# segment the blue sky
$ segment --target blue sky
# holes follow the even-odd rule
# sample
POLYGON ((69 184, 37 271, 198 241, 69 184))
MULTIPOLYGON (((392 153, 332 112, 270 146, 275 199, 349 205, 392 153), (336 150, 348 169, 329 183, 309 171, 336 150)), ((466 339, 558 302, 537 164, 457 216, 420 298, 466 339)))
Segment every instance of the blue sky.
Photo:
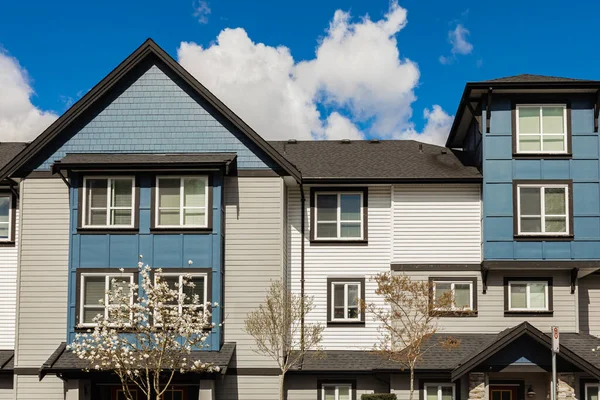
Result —
MULTIPOLYGON (((307 126, 324 131, 334 123, 327 118, 334 113, 343 121, 335 128, 336 134, 322 133, 315 136, 333 138, 345 135, 340 130, 357 130, 362 136, 409 137, 393 133, 411 131, 413 136, 427 129, 426 109, 431 117, 435 104, 440 106, 440 122, 431 129, 446 129, 456 108, 466 82, 524 73, 532 73, 592 79, 598 79, 597 17, 600 13, 600 2, 516 1, 487 2, 402 0, 398 5, 407 11, 406 20, 389 35, 399 51, 399 66, 411 60, 419 78, 410 84, 403 98, 377 97, 387 74, 392 87, 403 79, 401 71, 378 70, 379 65, 363 66, 359 73, 373 77, 364 82, 349 71, 340 75, 349 83, 349 88, 341 87, 342 83, 332 81, 338 57, 315 56, 315 50, 332 34, 328 30, 337 10, 347 11, 346 34, 351 36, 367 15, 373 23, 384 22, 391 12, 388 0, 357 1, 307 0, 302 2, 217 0, 204 2, 147 0, 143 2, 106 0, 102 2, 70 1, 4 2, 0 30, 0 42, 4 56, 18 62, 20 71, 29 73, 26 83, 32 91, 30 101, 39 113, 49 112, 45 123, 63 112, 147 38, 151 37, 177 60, 182 41, 198 44, 189 50, 184 66, 242 116, 249 115, 253 127, 268 129, 269 114, 255 118, 256 110, 244 110, 244 99, 237 99, 234 80, 223 87, 209 83, 232 71, 219 64, 245 56, 237 45, 245 32, 253 47, 245 49, 261 51, 256 45, 263 44, 269 48, 285 46, 295 63, 323 58, 301 79, 302 99, 310 104, 299 112, 309 112, 315 106, 320 124, 307 116, 307 126), (229 48, 216 42, 223 29, 241 27, 229 48), (398 113, 405 116, 394 119, 384 103, 398 107, 398 113), (454 48, 449 40, 451 32, 462 34, 454 48), (233 55, 225 60, 217 54, 220 49, 233 55), (217 46, 211 54, 204 51, 212 45, 217 46)), ((3 101, 0 92, 0 128, 10 106, 10 99, 3 101)), ((250 66, 270 63, 269 55, 259 56, 248 60, 250 66)), ((0 68, 0 89, 14 76, 0 68)), ((357 44, 335 50, 353 52, 360 59, 361 47, 357 44)), ((272 89, 253 97, 272 96, 274 89, 286 83, 274 79, 272 89)), ((389 42, 382 43, 381 52, 390 52, 389 42)), ((42 127, 31 122, 24 130, 42 127)), ((250 71, 238 71, 242 80, 250 71)), ((20 130, 19 120, 10 125, 20 130)), ((367 41, 363 44, 373 50, 374 45, 367 41)))

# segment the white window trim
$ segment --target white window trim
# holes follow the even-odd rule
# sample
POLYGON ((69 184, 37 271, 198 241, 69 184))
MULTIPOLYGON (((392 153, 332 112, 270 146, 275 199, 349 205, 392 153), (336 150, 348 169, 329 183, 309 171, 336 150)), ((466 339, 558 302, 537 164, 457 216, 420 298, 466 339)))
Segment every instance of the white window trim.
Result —
MULTIPOLYGON (((182 281, 184 276, 197 277, 204 277, 204 288, 203 292, 204 294, 204 298, 202 304, 206 304, 208 301, 208 273, 200 273, 196 272, 192 273, 182 272, 164 272, 160 273, 155 273, 154 280, 155 285, 157 276, 166 277, 179 276, 179 285, 178 289, 180 297, 183 293, 182 281)), ((183 306, 182 304, 178 304, 178 311, 181 316, 183 306)))
POLYGON ((341 281, 337 282, 333 281, 330 288, 331 292, 331 321, 354 322, 362 322, 362 313, 360 307, 362 288, 362 283, 359 281, 345 281, 347 282, 341 281), (358 286, 358 292, 357 306, 358 304, 357 318, 347 318, 348 312, 348 285, 353 285, 358 286), (344 318, 335 318, 335 285, 344 285, 344 318))
MULTIPOLYGON (((180 228, 184 229, 195 228, 208 228, 209 193, 208 176, 204 175, 162 175, 160 176, 156 176, 155 185, 155 208, 154 212, 155 216, 155 228, 180 228), (175 179, 179 177, 180 183, 180 202, 178 210, 179 210, 179 225, 159 225, 159 213, 160 209, 159 202, 159 194, 160 190, 159 181, 161 179, 175 179), (204 206, 200 207, 192 206, 184 206, 184 180, 189 178, 203 179, 205 184, 205 189, 204 193, 205 197, 204 206), (204 209, 204 223, 200 225, 183 225, 184 217, 184 209, 193 209, 200 210, 204 209)), ((163 207, 163 209, 170 209, 175 210, 175 207, 163 207)))
POLYGON ((349 390, 349 399, 351 400, 353 399, 352 384, 347 383, 341 384, 330 383, 326 383, 321 385, 322 394, 321 399, 325 400, 325 390, 328 388, 334 388, 335 390, 335 395, 334 400, 339 400, 339 389, 342 387, 347 387, 349 390))
MULTIPOLYGON (((90 308, 104 308, 104 318, 108 318, 108 311, 111 305, 109 303, 109 297, 108 293, 110 289, 111 278, 118 278, 129 277, 130 281, 130 284, 134 284, 134 273, 121 272, 109 273, 99 273, 88 272, 80 274, 79 312, 79 327, 94 327, 98 325, 95 323, 84 323, 84 312, 86 308, 85 299, 85 277, 105 277, 105 287, 104 304, 90 305, 89 303, 90 308)), ((130 305, 133 305, 133 295, 130 298, 130 305)))
POLYGON ((8 216, 8 222, 6 223, 0 223, 1 224, 8 224, 8 237, 4 239, 5 238, 0 238, 0 243, 7 242, 12 242, 13 234, 13 194, 11 193, 1 193, 0 197, 4 197, 7 196, 9 201, 8 216))
POLYGON ((521 104, 516 106, 516 145, 517 153, 522 154, 564 154, 568 153, 567 144, 568 129, 567 124, 567 104, 521 104), (563 110, 563 151, 543 151, 543 136, 558 136, 562 134, 558 133, 546 134, 543 131, 543 124, 542 111, 544 107, 561 107, 563 110), (539 108, 540 112, 540 133, 520 133, 519 114, 521 108, 539 108), (520 140, 518 139, 522 136, 540 136, 540 151, 524 151, 520 150, 520 140))
POLYGON ((520 281, 517 280, 513 281, 508 281, 508 311, 549 311, 549 285, 548 281, 520 281), (541 283, 545 284, 545 289, 544 293, 545 299, 545 306, 542 308, 532 308, 530 304, 531 303, 530 292, 530 288, 531 284, 539 284, 541 283), (526 285, 526 298, 527 308, 512 308, 512 284, 526 285))
POLYGON ((584 400, 587 400, 588 398, 588 388, 590 387, 594 387, 598 389, 599 394, 600 396, 600 383, 585 383, 585 387, 584 400))
POLYGON ((570 217, 569 213, 570 209, 570 197, 571 195, 568 184, 517 184, 517 200, 518 235, 523 236, 538 236, 542 235, 551 236, 570 236, 570 232, 571 228, 570 223, 570 217), (541 218, 541 232, 522 232, 521 225, 522 220, 521 205, 521 188, 537 188, 540 192, 540 207, 541 215, 527 215, 524 217, 537 217, 541 218), (545 190, 550 188, 559 188, 565 190, 565 214, 545 214, 545 190), (545 232, 545 223, 546 217, 565 217, 566 221, 566 232, 545 232))
MULTIPOLYGON (((452 296, 455 297, 455 284, 468 284, 470 289, 470 300, 468 308, 460 308, 456 307, 454 303, 450 309, 452 311, 473 311, 474 306, 473 285, 473 281, 464 281, 458 280, 454 281, 449 281, 433 280, 433 296, 434 302, 436 297, 436 288, 438 283, 447 284, 451 284, 451 288, 452 296)), ((435 309, 440 310, 444 310, 447 308, 440 308, 442 309, 436 307, 435 309)))
POLYGON ((135 211, 136 195, 136 183, 135 176, 85 176, 83 183, 83 193, 82 206, 83 210, 78 211, 83 213, 82 215, 82 228, 89 228, 101 229, 105 228, 113 229, 126 228, 131 228, 135 227, 136 209, 135 211), (109 224, 112 209, 113 210, 124 210, 129 209, 129 207, 117 206, 111 206, 112 194, 112 180, 128 179, 132 181, 131 224, 125 225, 109 224), (89 224, 91 205, 88 210, 87 202, 87 198, 88 188, 87 184, 88 180, 94 180, 97 179, 107 179, 107 194, 106 217, 107 224, 103 225, 93 225, 89 224))
POLYGON ((424 391, 425 393, 423 395, 425 399, 427 395, 427 391, 428 387, 436 387, 437 389, 438 400, 442 400, 442 388, 445 387, 451 387, 452 389, 452 399, 455 400, 456 398, 456 388, 455 384, 451 383, 429 383, 429 382, 424 384, 424 391))
POLYGON ((340 192, 334 191, 315 191, 314 198, 315 205, 314 209, 315 215, 314 219, 315 223, 314 229, 315 231, 314 240, 320 240, 350 241, 363 240, 364 238, 364 192, 360 191, 344 191, 340 192), (337 206, 336 221, 318 221, 318 195, 337 195, 337 206), (360 220, 347 220, 341 221, 341 195, 360 195, 360 220), (341 237, 341 226, 342 222, 347 223, 360 223, 360 237, 341 237), (319 237, 318 224, 337 224, 337 237, 319 237))

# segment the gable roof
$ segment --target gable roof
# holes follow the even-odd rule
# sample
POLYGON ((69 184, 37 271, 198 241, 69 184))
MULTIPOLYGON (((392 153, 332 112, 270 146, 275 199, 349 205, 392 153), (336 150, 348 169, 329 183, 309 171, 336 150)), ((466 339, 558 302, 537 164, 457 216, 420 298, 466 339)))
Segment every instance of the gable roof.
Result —
POLYGON ((239 117, 197 80, 151 39, 147 39, 144 43, 114 69, 66 112, 36 138, 31 144, 20 151, 16 157, 0 168, 0 180, 10 176, 34 157, 47 145, 78 119, 83 113, 91 107, 120 82, 138 65, 149 57, 154 56, 160 61, 196 93, 222 115, 236 128, 277 164, 281 168, 298 181, 300 180, 300 171, 284 157, 239 117))
POLYGON ((422 143, 411 140, 383 140, 335 141, 281 141, 269 142, 301 171, 303 182, 345 181, 438 181, 442 182, 457 181, 470 181, 477 182, 481 180, 481 175, 477 168, 469 166, 461 160, 462 154, 450 150, 444 147, 422 143))
POLYGON ((29 144, 25 142, 0 142, 0 168, 2 168, 6 165, 18 154, 29 144))
POLYGON ((500 83, 507 82, 505 83, 526 82, 533 82, 537 83, 544 82, 563 82, 586 81, 582 79, 570 78, 530 74, 519 74, 519 75, 497 78, 489 80, 483 81, 486 82, 500 83))
MULTIPOLYGON (((533 339, 550 350, 552 345, 552 340, 550 336, 542 332, 526 321, 518 325, 500 332, 490 344, 481 348, 478 352, 472 354, 465 359, 452 371, 451 378, 453 381, 459 378, 493 355, 500 351, 517 339, 525 335, 533 339)), ((600 379, 600 362, 596 359, 592 359, 593 356, 592 349, 600 345, 600 339, 584 334, 561 334, 561 340, 560 355, 562 358, 595 377, 600 379)))

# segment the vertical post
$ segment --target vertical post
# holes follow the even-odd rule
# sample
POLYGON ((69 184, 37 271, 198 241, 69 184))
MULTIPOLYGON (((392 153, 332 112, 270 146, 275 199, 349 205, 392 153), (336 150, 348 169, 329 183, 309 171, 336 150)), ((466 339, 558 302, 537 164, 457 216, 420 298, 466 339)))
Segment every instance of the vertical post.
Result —
POLYGON ((556 360, 556 352, 552 350, 552 379, 551 396, 551 400, 557 400, 557 390, 556 392, 557 386, 557 381, 556 360))

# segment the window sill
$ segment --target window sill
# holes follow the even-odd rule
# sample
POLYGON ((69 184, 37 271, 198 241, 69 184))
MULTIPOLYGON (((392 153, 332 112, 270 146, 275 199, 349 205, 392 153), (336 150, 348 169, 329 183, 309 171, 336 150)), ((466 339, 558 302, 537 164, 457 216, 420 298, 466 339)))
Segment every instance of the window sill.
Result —
POLYGON ((118 228, 104 227, 100 228, 86 227, 77 227, 77 233, 80 234, 134 234, 139 232, 139 228, 135 227, 131 228, 130 227, 124 228, 118 228))
POLYGON ((212 227, 207 227, 203 228, 193 227, 185 228, 187 227, 174 227, 168 228, 152 227, 150 230, 151 233, 160 234, 207 234, 212 233, 212 227))
POLYGON ((517 241, 537 241, 535 242, 542 241, 573 241, 575 236, 571 235, 559 235, 555 236, 549 235, 514 235, 514 240, 517 241))
POLYGON ((368 240, 328 240, 310 239, 310 246, 368 246, 368 240))
POLYGON ((327 327, 363 327, 365 326, 365 322, 363 321, 328 321, 327 323, 327 327))
POLYGON ((478 312, 477 310, 473 310, 471 311, 442 311, 434 312, 435 316, 439 317, 448 318, 461 318, 476 317, 478 316, 478 312))
POLYGON ((0 241, 0 247, 15 247, 15 241, 0 241))
POLYGON ((543 311, 523 311, 505 310, 504 312, 504 316, 524 316, 522 315, 531 316, 552 316, 553 314, 553 310, 543 311))
POLYGON ((513 153, 513 158, 518 159, 536 159, 534 160, 541 159, 572 159, 572 153, 513 153))

